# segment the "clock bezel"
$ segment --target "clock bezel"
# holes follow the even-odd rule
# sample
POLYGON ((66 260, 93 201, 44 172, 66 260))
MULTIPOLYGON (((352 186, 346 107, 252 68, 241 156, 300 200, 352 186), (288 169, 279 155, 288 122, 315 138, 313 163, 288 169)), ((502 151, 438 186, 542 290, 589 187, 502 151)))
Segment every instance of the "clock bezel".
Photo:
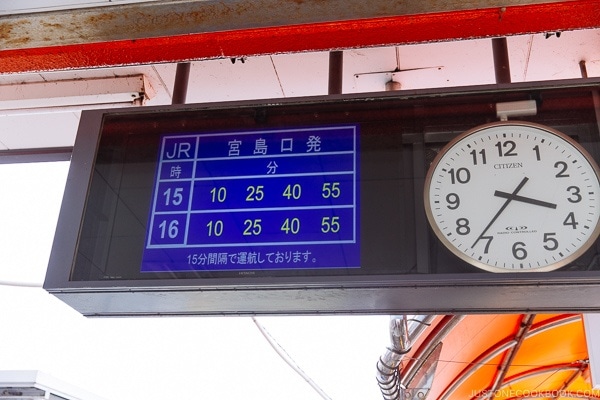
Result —
POLYGON ((600 235, 600 218, 592 233, 586 241, 568 256, 554 263, 538 268, 519 271, 489 265, 473 258, 461 251, 443 234, 434 217, 429 197, 433 175, 443 157, 449 152, 460 142, 480 132, 500 126, 519 126, 544 131, 561 139, 578 151, 591 167, 600 186, 600 168, 591 154, 580 144, 567 135, 553 128, 540 124, 524 121, 510 120, 512 121, 497 121, 476 126, 458 135, 448 142, 438 153, 428 168, 424 183, 424 195, 423 202, 428 223, 438 240, 450 251, 462 260, 475 267, 485 271, 496 273, 534 273, 555 271, 571 263, 581 256, 592 247, 600 235))

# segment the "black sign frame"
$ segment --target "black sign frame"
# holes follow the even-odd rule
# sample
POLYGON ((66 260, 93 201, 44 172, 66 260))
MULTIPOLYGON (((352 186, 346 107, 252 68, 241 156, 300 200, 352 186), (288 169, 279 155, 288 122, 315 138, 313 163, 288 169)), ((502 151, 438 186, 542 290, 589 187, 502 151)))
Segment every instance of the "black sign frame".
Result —
MULTIPOLYGON (((579 312, 600 311, 600 267, 596 267, 598 244, 594 245, 585 261, 588 266, 545 273, 515 273, 497 274, 475 271, 464 265, 458 265, 446 251, 436 244, 427 224, 421 202, 424 177, 432 154, 453 137, 474 126, 496 120, 495 104, 499 102, 535 99, 538 105, 538 115, 523 119, 552 126, 578 137, 580 127, 570 128, 572 123, 586 123, 585 144, 598 162, 600 155, 600 138, 598 124, 600 79, 573 80, 351 95, 109 110, 84 111, 82 115, 44 288, 86 316, 209 315, 348 314, 538 312, 579 312), (294 124, 361 123, 352 118, 369 118, 373 132, 383 126, 382 135, 373 134, 363 147, 393 147, 398 144, 409 149, 410 157, 388 159, 374 152, 372 176, 398 169, 410 171, 410 201, 403 202, 399 215, 409 215, 412 222, 409 235, 394 236, 383 249, 392 255, 382 258, 381 265, 409 259, 410 269, 395 273, 393 268, 374 266, 361 272, 331 272, 195 275, 167 274, 141 279, 134 275, 105 274, 101 277, 77 273, 76 262, 85 230, 86 211, 93 202, 92 178, 97 164, 102 135, 116 127, 128 132, 140 129, 139 135, 170 118, 169 129, 185 131, 192 115, 210 130, 234 128, 214 125, 210 119, 213 114, 236 115, 244 127, 266 125, 277 119, 294 124), (401 139, 388 141, 390 130, 396 130, 401 139), (404 248, 411 248, 410 256, 403 256, 404 248)), ((387 242, 386 234, 364 239, 369 257, 375 258, 378 242, 387 242)), ((372 210, 376 201, 369 197, 364 204, 372 210)), ((388 201, 382 210, 395 208, 395 202, 388 201)), ((405 190, 395 189, 392 195, 405 196, 405 190)), ((389 220, 392 225, 395 219, 382 216, 377 222, 389 220)), ((362 187, 361 193, 375 192, 362 187)))

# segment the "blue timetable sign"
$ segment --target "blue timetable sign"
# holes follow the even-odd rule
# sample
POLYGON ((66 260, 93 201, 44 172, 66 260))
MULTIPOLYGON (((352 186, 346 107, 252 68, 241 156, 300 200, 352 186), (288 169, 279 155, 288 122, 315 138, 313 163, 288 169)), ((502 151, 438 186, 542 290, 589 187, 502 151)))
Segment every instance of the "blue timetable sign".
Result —
POLYGON ((360 267, 358 161, 358 127, 354 125, 204 134, 164 135, 161 140, 141 272, 149 272, 293 270, 298 269, 354 268, 360 267))

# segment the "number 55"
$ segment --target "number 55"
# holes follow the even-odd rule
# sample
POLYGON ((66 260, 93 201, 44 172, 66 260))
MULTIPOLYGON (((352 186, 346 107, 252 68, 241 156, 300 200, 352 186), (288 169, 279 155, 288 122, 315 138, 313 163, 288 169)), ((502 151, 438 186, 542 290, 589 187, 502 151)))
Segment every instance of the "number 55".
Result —
POLYGON ((322 220, 321 227, 321 231, 324 233, 335 233, 339 232, 340 229, 339 216, 336 216, 332 217, 323 217, 322 220))
POLYGON ((332 198, 337 198, 340 196, 341 192, 339 186, 339 182, 325 182, 327 183, 323 183, 322 192, 322 197, 326 199, 331 197, 332 198))

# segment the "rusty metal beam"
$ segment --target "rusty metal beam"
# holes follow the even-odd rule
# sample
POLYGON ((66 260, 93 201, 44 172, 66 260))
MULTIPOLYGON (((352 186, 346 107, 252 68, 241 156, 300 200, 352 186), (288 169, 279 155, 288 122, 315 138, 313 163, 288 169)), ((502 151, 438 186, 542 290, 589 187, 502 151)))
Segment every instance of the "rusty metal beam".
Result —
POLYGON ((58 11, 0 17, 0 73, 54 70, 183 61, 307 51, 318 51, 460 39, 504 36, 528 33, 560 31, 600 27, 600 0, 557 1, 553 0, 481 0, 440 2, 431 0, 417 2, 377 0, 367 2, 360 0, 266 0, 189 1, 162 1, 68 11, 58 11))
POLYGON ((73 10, 56 11, 0 17, 0 46, 2 50, 151 38, 191 34, 330 22, 459 11, 464 10, 550 3, 561 3, 561 0, 509 0, 433 1, 429 0, 392 2, 380 0, 365 1, 361 0, 229 0, 225 1, 211 0, 162 1, 129 4, 73 10))

